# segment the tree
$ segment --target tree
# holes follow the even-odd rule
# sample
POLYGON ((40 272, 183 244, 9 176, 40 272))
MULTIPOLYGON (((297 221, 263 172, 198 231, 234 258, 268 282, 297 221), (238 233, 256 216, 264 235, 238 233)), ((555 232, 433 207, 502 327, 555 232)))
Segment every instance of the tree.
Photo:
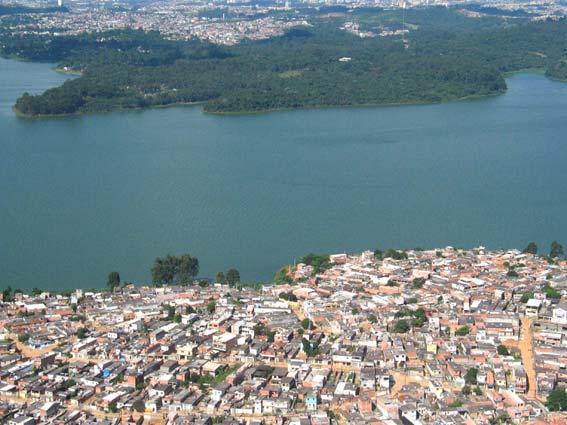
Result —
POLYGON ((551 411, 567 411, 567 391, 564 389, 560 389, 558 388, 551 392, 548 397, 546 403, 546 407, 551 411))
POLYGON ((185 254, 175 260, 177 260, 177 267, 176 282, 183 284, 187 284, 191 282, 195 276, 197 276, 199 272, 199 262, 197 258, 195 258, 188 254, 185 254))
POLYGON ((2 292, 3 298, 2 298, 4 302, 9 302, 13 301, 13 291, 11 287, 12 286, 7 286, 2 292))
POLYGON ((414 318, 412 321, 411 325, 414 327, 422 327, 428 320, 424 309, 422 308, 418 308, 418 309, 412 312, 412 314, 414 318))
POLYGON ((533 292, 526 292, 524 293, 523 293, 521 298, 520 301, 520 302, 524 303, 524 304, 528 302, 529 299, 533 298, 533 292))
POLYGON ((507 412, 501 414, 496 417, 491 418, 489 422, 490 425, 503 425, 512 424, 514 423, 508 414, 507 412))
POLYGON ((31 294, 34 296, 37 296, 41 294, 43 291, 40 289, 36 287, 35 287, 31 290, 31 294))
POLYGON ((312 266, 315 274, 319 274, 323 272, 331 267, 329 255, 318 255, 311 253, 306 255, 301 259, 301 263, 312 266))
POLYGON ((413 289, 418 289, 422 288, 425 283, 425 280, 426 279, 417 277, 418 278, 414 278, 412 284, 413 289))
POLYGON ((216 308, 216 302, 214 300, 210 300, 207 305, 207 311, 211 314, 215 312, 216 308))
POLYGON ((504 356, 508 356, 510 355, 509 351, 507 347, 503 345, 499 345, 497 348, 497 351, 499 355, 504 356))
POLYGON ((73 379, 67 379, 63 384, 63 389, 68 389, 76 385, 76 381, 73 379))
POLYGON ((283 292, 279 294, 279 298, 284 300, 286 301, 295 302, 298 300, 296 296, 291 292, 283 292))
POLYGON ((157 257, 151 270, 153 283, 157 285, 169 284, 173 283, 175 277, 177 273, 177 262, 176 258, 170 255, 166 255, 168 256, 161 258, 157 257))
POLYGON ((460 400, 458 399, 449 404, 450 409, 451 408, 458 408, 462 406, 463 404, 464 403, 460 400))
POLYGON ((561 293, 554 288, 547 284, 542 287, 543 292, 545 293, 547 298, 554 299, 560 299, 561 297, 561 293))
POLYGON ((564 255, 564 249, 562 245, 558 242, 554 240, 551 244, 550 253, 550 257, 552 258, 556 258, 560 257, 564 255))
POLYGON ((78 328, 76 334, 79 339, 84 339, 88 334, 88 329, 84 327, 78 328))
POLYGON ((22 343, 27 343, 29 341, 30 337, 30 335, 28 334, 22 334, 18 336, 18 341, 22 343))
POLYGON ((138 399, 132 404, 133 409, 140 413, 143 413, 145 410, 145 404, 143 400, 144 399, 138 399))
POLYGON ((266 335, 267 331, 268 333, 268 329, 263 323, 259 323, 255 325, 254 324, 253 330, 255 335, 261 336, 262 335, 266 335))
POLYGON ((279 285, 282 284, 289 284, 293 283, 293 280, 289 272, 289 268, 284 266, 279 270, 275 273, 273 280, 274 283, 279 285))
POLYGON ((223 272, 218 272, 216 275, 215 281, 218 283, 222 283, 221 284, 225 282, 225 276, 223 272))
POLYGON ((167 304, 163 304, 164 312, 166 312, 167 316, 167 320, 170 321, 174 320, 175 315, 176 311, 174 306, 167 304))
POLYGON ((463 395, 467 395, 467 396, 471 394, 471 390, 470 386, 466 385, 465 385, 462 390, 463 391, 461 391, 463 395))
POLYGON ((301 321, 301 325, 303 329, 314 329, 314 327, 313 323, 310 319, 306 318, 301 321))
POLYGON ((170 255, 162 258, 158 257, 154 262, 154 264, 151 270, 153 283, 157 285, 171 284, 174 283, 186 284, 191 282, 194 277, 198 275, 199 269, 199 263, 197 258, 193 257, 189 254, 184 254, 183 256, 177 257, 170 255))
POLYGON ((194 314, 196 312, 194 308, 191 306, 186 306, 185 313, 188 314, 194 314))
POLYGON ((393 332, 398 333, 405 333, 410 329, 410 325, 408 324, 407 320, 403 319, 395 323, 393 330, 393 332))
POLYGON ((226 282, 231 286, 233 286, 240 282, 240 275, 237 269, 232 268, 227 271, 226 276, 226 282))
POLYGON ((388 249, 384 254, 384 258, 391 258, 395 260, 403 260, 408 258, 408 256, 406 252, 402 250, 388 249))
POLYGON ((527 253, 535 255, 537 254, 538 248, 535 242, 529 242, 522 252, 525 253, 527 253))
POLYGON ((113 292, 115 288, 119 286, 120 284, 120 276, 118 272, 114 271, 115 272, 110 272, 107 279, 107 286, 109 290, 109 291, 113 292))
POLYGON ((304 352, 305 352, 308 357, 315 357, 318 353, 319 355, 319 347, 317 343, 310 342, 310 341, 305 338, 302 338, 302 347, 304 352))
POLYGON ((465 383, 469 385, 476 385, 477 383, 478 368, 469 368, 464 378, 465 379, 465 383))
POLYGON ((456 330, 455 335, 460 336, 465 336, 469 334, 470 330, 471 329, 467 326, 463 326, 456 330))

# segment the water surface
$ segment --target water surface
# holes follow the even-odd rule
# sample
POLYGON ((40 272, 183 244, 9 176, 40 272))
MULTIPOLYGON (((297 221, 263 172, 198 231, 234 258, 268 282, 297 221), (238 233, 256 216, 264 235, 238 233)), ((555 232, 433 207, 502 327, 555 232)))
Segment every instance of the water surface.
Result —
POLYGON ((116 269, 126 281, 146 281, 155 256, 189 252, 200 259, 203 276, 236 266, 245 280, 267 279, 281 266, 308 252, 358 251, 378 247, 418 247, 455 246, 522 247, 533 239, 546 249, 553 238, 567 243, 567 136, 567 85, 532 74, 518 74, 508 79, 509 92, 501 96, 442 105, 306 110, 244 116, 219 116, 203 114, 197 106, 37 120, 16 119, 10 107, 21 92, 38 92, 61 83, 66 77, 51 71, 49 65, 0 60, 0 286, 60 288, 104 286, 107 273, 116 269))

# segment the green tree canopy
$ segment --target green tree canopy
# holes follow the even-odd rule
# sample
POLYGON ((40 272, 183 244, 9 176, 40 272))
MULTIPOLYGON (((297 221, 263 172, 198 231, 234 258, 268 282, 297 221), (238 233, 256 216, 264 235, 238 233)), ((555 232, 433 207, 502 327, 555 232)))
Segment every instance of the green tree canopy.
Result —
POLYGON ((538 248, 535 242, 529 242, 527 246, 524 248, 523 253, 527 253, 535 255, 537 254, 538 248))
POLYGON ((145 404, 143 400, 144 399, 137 399, 132 405, 133 409, 138 412, 142 414, 145 410, 145 404))
POLYGON ((301 258, 301 263, 312 266, 315 274, 318 274, 323 272, 331 267, 329 260, 329 255, 319 255, 310 253, 301 258))
POLYGON ((395 260, 403 260, 408 258, 408 256, 406 252, 402 250, 391 249, 387 249, 384 254, 384 258, 391 258, 395 260))
POLYGON ((398 333, 406 333, 410 328, 410 326, 407 320, 403 319, 396 322, 393 329, 393 332, 398 333))
POLYGON ((214 300, 210 300, 207 305, 207 311, 211 314, 215 312, 216 308, 216 302, 214 300))
POLYGON ((562 245, 558 242, 554 240, 551 244, 550 251, 550 257, 552 258, 556 258, 560 257, 564 255, 564 249, 562 245))
POLYGON ((199 269, 199 264, 198 259, 188 254, 185 254, 178 257, 170 255, 162 258, 157 257, 151 270, 153 283, 157 285, 171 284, 173 283, 186 284, 191 282, 194 277, 198 275, 199 269))
POLYGON ((167 315, 167 319, 168 321, 172 321, 174 318, 176 311, 175 307, 169 304, 164 304, 163 307, 164 311, 167 315))
POLYGON ((108 289, 112 292, 114 289, 120 285, 120 276, 118 272, 114 271, 115 272, 110 272, 107 279, 107 285, 108 289))
POLYGON ((296 302, 298 300, 296 295, 295 295, 291 292, 283 292, 279 294, 279 298, 284 300, 292 302, 296 302))
POLYGON ((177 258, 177 273, 176 277, 177 283, 186 284, 191 282, 195 276, 197 276, 199 272, 199 263, 198 259, 188 254, 185 254, 177 258))
POLYGON ((225 281, 225 276, 223 272, 222 271, 218 271, 215 278, 216 283, 221 283, 222 285, 225 281))
POLYGON ((5 302, 9 302, 13 301, 14 297, 13 296, 14 293, 11 286, 7 286, 2 292, 3 300, 5 302))
POLYGON ((567 411, 567 391, 564 389, 557 388, 550 393, 545 404, 547 408, 551 411, 567 411))
POLYGON ((301 325, 303 328, 304 329, 314 329, 315 327, 313 323, 310 319, 306 318, 301 321, 301 325))
POLYGON ((412 282, 412 286, 414 289, 418 289, 422 288, 426 281, 424 278, 422 278, 416 277, 418 278, 414 278, 412 282))
POLYGON ((230 286, 234 286, 238 283, 240 282, 240 275, 237 269, 233 268, 232 268, 227 271, 226 276, 226 281, 230 286))
POLYGON ((530 291, 528 292, 523 293, 521 297, 520 302, 524 303, 524 304, 528 302, 529 299, 533 298, 534 294, 534 293, 530 291))
POLYGON ((547 284, 542 287, 543 292, 545 293, 547 298, 554 299, 560 299, 561 297, 561 293, 554 288, 547 284))
POLYGON ((470 368, 466 373, 465 377, 464 377, 466 384, 471 385, 476 385, 477 383, 478 368, 470 368))
POLYGON ((305 338, 302 338, 302 346, 303 350, 309 358, 310 357, 315 357, 318 353, 319 355, 319 348, 318 344, 310 341, 305 338))

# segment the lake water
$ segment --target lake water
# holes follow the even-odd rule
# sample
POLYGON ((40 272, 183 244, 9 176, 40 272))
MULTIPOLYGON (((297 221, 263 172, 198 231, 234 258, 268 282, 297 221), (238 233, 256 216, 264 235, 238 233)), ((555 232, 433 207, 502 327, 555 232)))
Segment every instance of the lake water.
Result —
POLYGON ((17 119, 10 107, 23 91, 38 92, 61 83, 65 77, 50 70, 50 65, 0 60, 0 286, 58 288, 104 286, 107 273, 117 269, 125 281, 149 281, 149 271, 155 256, 186 253, 199 257, 203 277, 236 266, 246 281, 269 279, 278 268, 311 251, 330 253, 392 247, 484 246, 521 248, 533 239, 547 251, 551 240, 567 241, 567 84, 553 82, 540 75, 518 74, 508 80, 509 90, 505 95, 473 101, 423 106, 305 110, 244 116, 217 116, 205 114, 197 107, 159 109, 42 120, 17 119))

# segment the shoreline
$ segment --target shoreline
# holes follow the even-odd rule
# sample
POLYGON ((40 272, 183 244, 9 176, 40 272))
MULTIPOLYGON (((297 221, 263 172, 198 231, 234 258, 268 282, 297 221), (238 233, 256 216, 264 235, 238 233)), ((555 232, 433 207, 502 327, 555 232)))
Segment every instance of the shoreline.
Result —
MULTIPOLYGON (((411 248, 382 248, 381 251, 386 252, 390 250, 407 253, 416 252, 424 253, 422 252, 440 251, 450 249, 457 251, 467 251, 472 252, 482 249, 487 252, 496 253, 504 253, 510 251, 517 251, 525 254, 525 250, 517 246, 499 247, 489 247, 484 244, 480 244, 456 245, 448 243, 444 246, 415 247, 411 248)), ((73 286, 55 290, 41 287, 44 285, 38 285, 12 286, 13 290, 29 293, 36 288, 54 295, 65 295, 76 290, 81 290, 85 292, 104 293, 112 293, 107 286, 103 285, 99 286, 73 286)), ((182 287, 190 286, 202 281, 206 281, 210 286, 215 284, 215 278, 211 275, 195 276, 192 281, 192 284, 185 285, 175 282, 158 286, 148 278, 144 280, 128 279, 122 282, 123 286, 148 287, 182 287)), ((293 264, 285 264, 267 278, 255 279, 243 279, 237 283, 243 287, 254 287, 259 285, 270 286, 277 286, 282 284, 275 277, 280 270, 293 264)), ((364 250, 361 248, 356 248, 351 250, 341 251, 340 254, 353 255, 358 255, 364 250)), ((543 252, 532 253, 534 257, 545 259, 550 257, 543 252)), ((336 255, 336 254, 323 253, 319 255, 323 256, 336 255)), ((559 256, 553 261, 564 261, 559 256)), ((538 242, 538 246, 543 246, 538 242)))
MULTIPOLYGON (((499 92, 466 96, 458 98, 439 101, 438 102, 422 101, 391 103, 376 103, 341 105, 315 105, 296 107, 282 108, 248 111, 210 111, 202 107, 202 113, 210 115, 227 116, 237 116, 258 115, 279 112, 284 112, 306 110, 304 111, 323 109, 362 108, 371 108, 392 107, 415 106, 437 105, 472 100, 476 100, 503 95, 508 89, 499 92)), ((26 114, 17 109, 14 104, 12 108, 17 117, 24 119, 38 119, 61 118, 86 115, 103 114, 119 112, 140 111, 155 109, 162 109, 180 107, 190 107, 202 105, 206 105, 207 101, 197 101, 193 102, 177 102, 166 104, 151 105, 144 107, 122 108, 111 109, 102 111, 81 111, 63 114, 35 115, 26 114)))
POLYGON ((84 74, 80 71, 66 70, 65 69, 58 66, 56 66, 52 68, 52 70, 58 73, 66 75, 79 77, 83 75, 84 74))
MULTIPOLYGON (((278 108, 244 111, 222 111, 206 110, 207 101, 183 102, 176 102, 165 104, 159 104, 140 107, 125 108, 121 107, 98 111, 80 111, 72 113, 42 115, 32 115, 23 113, 14 106, 12 108, 17 117, 24 119, 39 119, 60 118, 84 115, 92 115, 94 114, 149 110, 154 108, 159 109, 182 107, 189 107, 203 105, 202 109, 202 113, 210 115, 227 116, 239 116, 256 115, 280 112, 285 112, 305 110, 353 108, 371 108, 392 107, 436 105, 473 100, 478 100, 502 95, 507 93, 507 86, 506 89, 492 93, 470 95, 457 98, 437 101, 418 101, 375 103, 340 105, 327 105, 323 104, 284 108, 278 108)), ((527 74, 540 75, 553 81, 563 82, 567 82, 567 79, 564 80, 548 76, 543 68, 527 68, 509 72, 502 73, 503 78, 507 79, 517 74, 527 74)), ((53 70, 67 75, 78 76, 83 75, 77 71, 66 71, 61 68, 55 67, 53 70)))
POLYGON ((12 110, 18 118, 29 120, 38 120, 66 118, 82 116, 86 115, 107 114, 111 113, 135 111, 139 112, 152 109, 162 109, 178 107, 192 107, 207 103, 203 101, 198 102, 177 102, 169 104, 159 105, 152 105, 145 107, 121 108, 99 111, 80 111, 72 113, 42 115, 44 114, 34 115, 26 114, 17 109, 15 105, 12 106, 12 110))
POLYGON ((211 115, 226 116, 236 116, 257 115, 280 112, 286 112, 293 111, 326 109, 361 108, 403 107, 408 106, 418 106, 437 105, 461 102, 469 100, 478 100, 498 96, 505 94, 507 90, 494 93, 478 95, 470 95, 459 98, 432 102, 425 101, 421 102, 417 101, 411 102, 387 103, 372 103, 362 104, 340 105, 318 105, 297 107, 268 109, 264 110, 236 112, 210 111, 203 109, 203 113, 211 115))

